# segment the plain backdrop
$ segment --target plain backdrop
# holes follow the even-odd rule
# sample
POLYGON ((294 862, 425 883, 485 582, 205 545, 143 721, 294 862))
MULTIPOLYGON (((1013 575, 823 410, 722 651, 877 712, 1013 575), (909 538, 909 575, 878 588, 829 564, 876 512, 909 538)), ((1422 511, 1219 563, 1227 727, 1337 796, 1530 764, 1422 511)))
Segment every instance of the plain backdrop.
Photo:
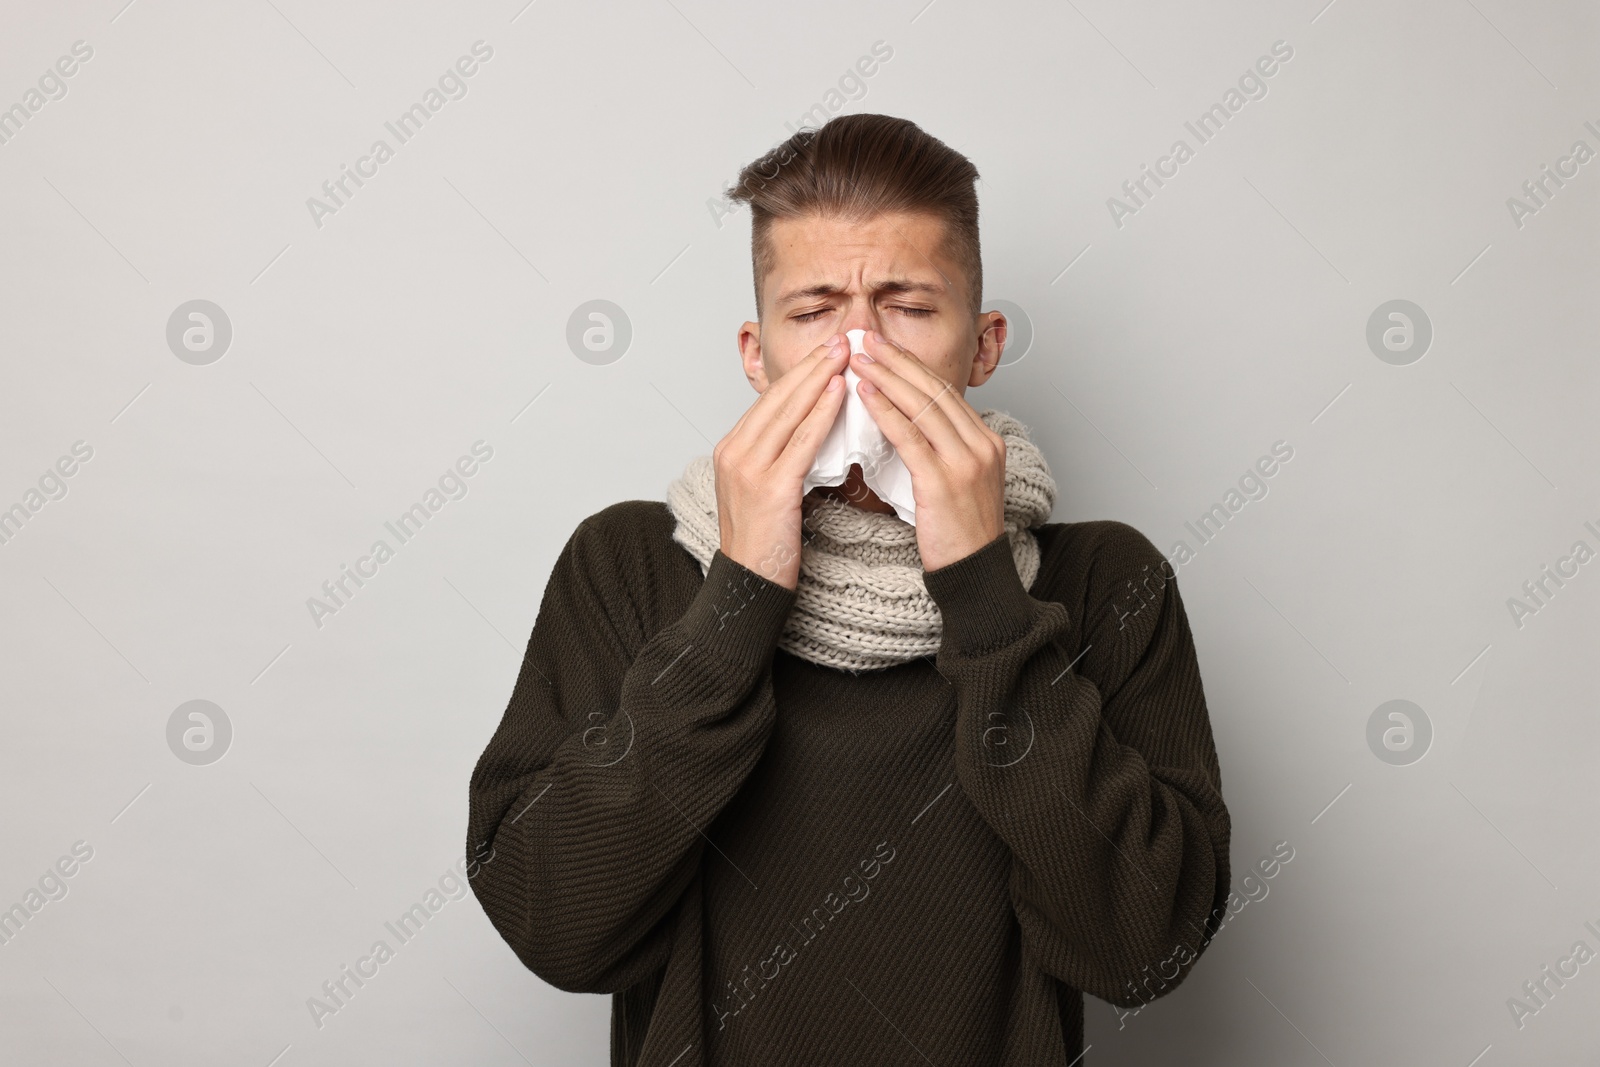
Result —
POLYGON ((811 115, 873 111, 912 118, 980 169, 986 305, 1013 311, 1019 343, 973 400, 1028 424, 1060 486, 1054 522, 1115 518, 1194 554, 1178 574, 1198 648, 1233 828, 1235 884, 1281 841, 1295 854, 1226 926, 1184 986, 1135 1016, 1087 1000, 1091 1064, 1591 1065, 1600 1039, 1600 961, 1584 964, 1541 1004, 1523 990, 1582 942, 1600 952, 1596 698, 1600 565, 1571 553, 1600 550, 1595 304, 1600 185, 1600 34, 1592 4, 1482 0, 974 4, 965 0, 755 6, 688 0, 318 4, 295 0, 9 3, 0 15, 0 108, 18 104, 0 147, 0 507, 18 506, 0 549, 4 703, 0 767, 0 906, 30 915, 0 951, 0 1061, 25 1065, 606 1064, 609 998, 559 993, 523 968, 470 896, 451 900, 320 1027, 307 1005, 463 856, 468 774, 504 710, 554 557, 581 519, 620 499, 653 499, 755 399, 736 362, 735 331, 752 314, 748 214, 719 203, 725 182, 811 115), (1187 529, 1280 441, 1294 453, 1205 545, 1187 529), (386 530, 479 443, 492 454, 403 546, 386 530), (382 538, 396 551, 334 614, 307 605, 382 538), (330 213, 307 205, 382 138, 394 151, 330 213), (227 318, 228 348, 174 346, 197 299, 227 318), (405 144, 386 128, 444 77, 452 91, 405 144), (1122 190, 1182 139, 1193 155, 1136 203, 1122 190), (1230 112, 1226 95, 1278 41, 1293 54, 1230 112), (1368 344, 1368 320, 1398 299, 1409 323, 1379 315, 1397 350, 1368 344), (1221 102, 1228 121, 1203 145, 1185 125, 1221 102), (479 42, 493 54, 457 83, 447 73, 479 42), (866 77, 847 76, 875 47, 893 53, 866 77), (574 312, 603 350, 568 344, 574 312), (93 55, 51 77, 80 40, 93 55), (180 707, 207 700, 210 731, 180 707))

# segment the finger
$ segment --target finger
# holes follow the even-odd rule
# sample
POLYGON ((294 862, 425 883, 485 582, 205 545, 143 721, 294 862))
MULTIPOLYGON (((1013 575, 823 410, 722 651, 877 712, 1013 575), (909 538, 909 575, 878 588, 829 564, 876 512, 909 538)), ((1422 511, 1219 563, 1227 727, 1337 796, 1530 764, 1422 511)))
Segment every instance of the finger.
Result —
POLYGON ((782 453, 772 465, 774 472, 790 478, 801 478, 811 467, 844 402, 846 390, 842 374, 828 379, 822 392, 814 406, 792 434, 782 453))
POLYGON ((870 383, 863 381, 858 388, 858 394, 880 430, 913 475, 914 482, 921 482, 939 461, 939 455, 927 437, 895 403, 881 390, 868 388, 870 383))
MULTIPOLYGON (((719 474, 730 473, 742 485, 743 491, 759 494, 769 481, 765 475, 788 445, 788 438, 772 446, 763 445, 763 426, 767 423, 771 408, 762 409, 762 401, 769 401, 774 388, 770 387, 745 412, 719 446, 721 453, 718 463, 719 474), (746 474, 746 463, 751 473, 746 474)), ((826 358, 830 348, 826 344, 806 357, 815 364, 830 362, 836 366, 821 375, 822 387, 814 406, 823 406, 827 412, 823 435, 837 417, 841 401, 829 399, 835 391, 842 399, 844 358, 826 358), (827 385, 836 378, 839 384, 830 390, 827 385)), ((783 378, 802 379, 805 374, 798 365, 783 378)), ((785 390, 795 392, 793 382, 785 390)), ((841 350, 847 353, 849 345, 844 345, 841 350)), ((820 447, 820 438, 813 451, 820 447)), ((799 474, 785 476, 799 478, 799 474)))
POLYGON ((864 386, 869 383, 879 391, 875 394, 864 388, 858 388, 858 393, 876 418, 878 411, 869 401, 870 396, 885 396, 887 404, 897 409, 915 429, 915 433, 925 436, 937 453, 950 458, 973 451, 977 443, 969 443, 937 400, 941 393, 954 391, 949 385, 936 378, 932 396, 907 380, 885 362, 878 361, 858 365, 856 369, 863 379, 864 386))
POLYGON ((809 364, 813 365, 822 361, 835 345, 835 340, 843 341, 842 335, 835 335, 835 339, 831 339, 811 351, 788 374, 769 379, 768 387, 744 413, 734 428, 739 428, 754 418, 763 418, 769 413, 771 404, 784 398, 798 386, 804 377, 803 369, 809 364))
MULTIPOLYGON (((769 381, 768 388, 757 397, 743 412, 718 445, 722 450, 734 449, 737 454, 741 454, 760 438, 759 429, 746 430, 754 418, 758 421, 765 419, 773 398, 784 394, 775 391, 778 380, 769 381)), ((792 383, 786 388, 791 388, 796 383, 792 383)), ((792 373, 786 377, 795 377, 792 373)), ((816 355, 815 351, 809 355, 816 355)))
MULTIPOLYGON (((932 371, 913 353, 878 333, 867 334, 875 361, 885 365, 938 403, 956 430, 970 447, 976 448, 991 443, 988 439, 991 432, 976 411, 955 388, 932 371)), ((860 363, 853 361, 858 374, 866 375, 860 363)), ((911 418, 921 424, 914 410, 911 418)))
POLYGON ((931 420, 926 417, 915 422, 882 391, 868 389, 869 383, 864 382, 858 389, 869 412, 910 471, 915 483, 936 494, 963 484, 971 474, 989 470, 992 463, 1004 471, 1005 441, 985 428, 992 439, 969 445, 951 428, 946 429, 956 443, 951 448, 925 431, 931 420))
POLYGON ((841 335, 837 344, 819 346, 789 372, 773 382, 752 409, 751 420, 744 432, 748 440, 748 456, 769 467, 783 451, 799 425, 810 416, 830 377, 841 374, 848 360, 831 354, 837 352, 848 353, 848 346, 841 335))

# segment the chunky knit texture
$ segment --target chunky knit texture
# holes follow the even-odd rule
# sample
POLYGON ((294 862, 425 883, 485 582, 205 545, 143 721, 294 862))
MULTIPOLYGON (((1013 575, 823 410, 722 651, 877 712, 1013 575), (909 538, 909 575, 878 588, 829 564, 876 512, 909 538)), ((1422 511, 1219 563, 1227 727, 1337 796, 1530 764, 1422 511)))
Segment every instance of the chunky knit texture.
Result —
POLYGON ((1160 553, 1136 530, 1113 521, 1039 526, 1040 569, 1030 588, 1021 583, 1006 537, 923 577, 944 621, 937 657, 855 675, 811 663, 776 647, 796 595, 716 552, 707 573, 671 538, 675 520, 662 502, 632 501, 608 507, 581 523, 555 562, 507 709, 470 777, 467 840, 474 891, 492 923, 527 967, 558 989, 613 995, 613 1067, 783 1067, 791 1065, 1082 1067, 1084 992, 1131 1010, 1184 982, 1228 906, 1230 822, 1190 632, 1176 584, 1159 579, 1160 553))
MULTIPOLYGON (((777 647, 793 655, 824 666, 856 671, 877 669, 933 655, 941 645, 942 615, 925 586, 915 527, 892 514, 868 512, 836 497, 810 493, 803 500, 801 566, 795 603, 785 622, 777 647)), ((1050 518, 1057 489, 1044 457, 1019 420, 991 408, 979 415, 1006 443, 1004 526, 1015 565, 1023 586, 1030 586, 1039 571, 1039 548, 1032 529, 1050 518)), ((668 489, 668 505, 677 520, 673 536, 707 571, 721 540, 712 456, 695 458, 668 489)))

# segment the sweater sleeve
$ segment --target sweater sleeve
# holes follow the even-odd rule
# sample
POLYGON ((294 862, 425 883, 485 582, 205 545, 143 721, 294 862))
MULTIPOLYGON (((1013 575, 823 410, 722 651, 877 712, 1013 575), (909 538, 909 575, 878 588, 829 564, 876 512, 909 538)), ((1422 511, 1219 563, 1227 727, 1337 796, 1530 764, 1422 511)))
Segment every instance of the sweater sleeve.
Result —
POLYGON ((1230 824, 1191 635, 1174 580, 1161 581, 1161 555, 1140 533, 1120 523, 1107 523, 1090 567, 1084 619, 1074 634, 1065 604, 1032 598, 1019 579, 1005 535, 962 560, 925 574, 926 586, 942 612, 944 631, 936 665, 957 691, 955 766, 963 791, 1011 852, 1010 892, 1025 944, 1044 970, 1060 981, 1119 1006, 1137 1007, 1181 983, 1215 930, 1206 923, 1228 899, 1230 824))
POLYGON ((695 874, 707 840, 704 831, 739 788, 763 752, 776 712, 770 681, 771 657, 795 594, 716 552, 703 584, 681 618, 648 635, 634 595, 648 579, 619 565, 617 554, 628 550, 590 520, 578 526, 554 565, 507 709, 470 777, 467 846, 470 882, 489 919, 527 967, 556 988, 577 992, 613 992, 630 987, 665 964, 674 906, 695 874))

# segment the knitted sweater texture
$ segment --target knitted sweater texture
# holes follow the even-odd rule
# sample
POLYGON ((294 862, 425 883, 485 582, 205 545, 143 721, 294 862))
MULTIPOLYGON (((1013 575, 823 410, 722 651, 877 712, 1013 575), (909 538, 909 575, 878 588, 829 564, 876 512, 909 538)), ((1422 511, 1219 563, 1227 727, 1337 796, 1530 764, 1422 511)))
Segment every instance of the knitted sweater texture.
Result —
POLYGON ((612 1067, 847 1065, 1082 1067, 1084 994, 1137 1008, 1182 983, 1227 907, 1230 823, 1192 639, 1175 581, 1160 578, 1161 554, 1136 529, 1111 521, 1040 525, 1038 577, 1025 589, 1004 535, 964 559, 923 574, 943 619, 937 656, 857 674, 795 658, 776 646, 796 595, 717 552, 706 572, 672 537, 675 521, 663 502, 629 500, 584 520, 556 559, 509 703, 470 780, 467 855, 477 866, 471 885, 492 923, 527 967, 560 990, 612 994, 612 1067))

